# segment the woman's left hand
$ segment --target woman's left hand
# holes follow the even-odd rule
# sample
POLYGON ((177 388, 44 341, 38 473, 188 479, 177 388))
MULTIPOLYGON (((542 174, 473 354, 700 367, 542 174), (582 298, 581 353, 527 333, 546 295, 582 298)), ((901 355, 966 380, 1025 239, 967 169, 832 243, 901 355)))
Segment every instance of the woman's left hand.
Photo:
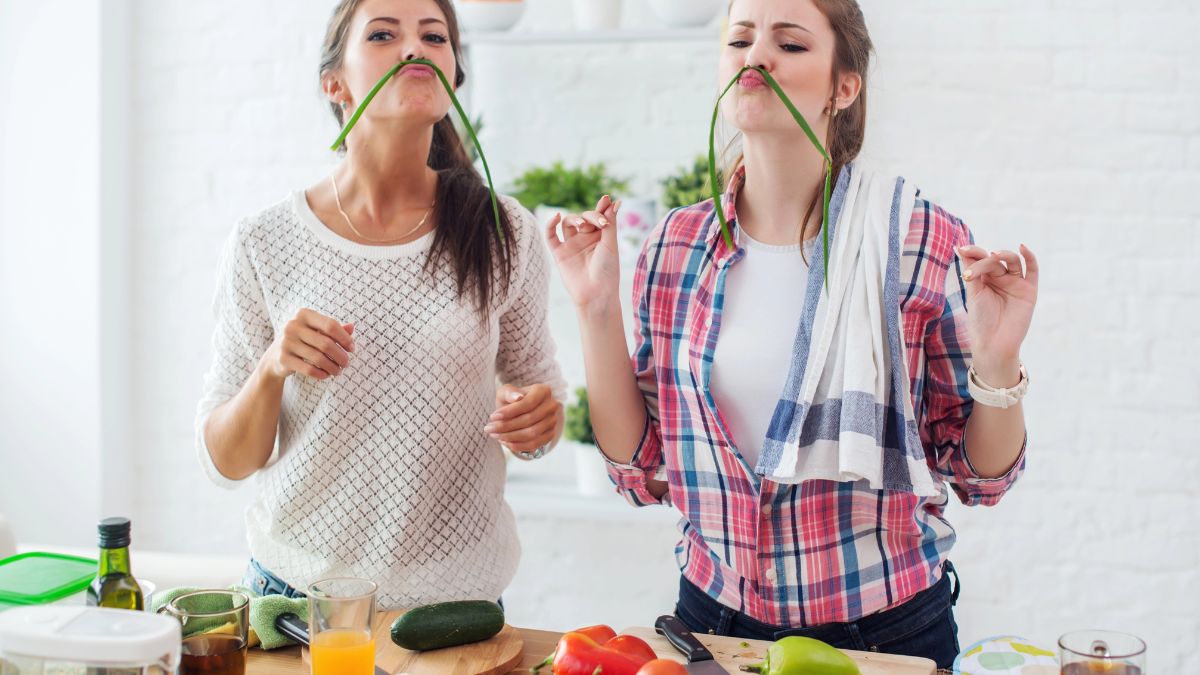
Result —
POLYGON ((981 378, 993 386, 1002 387, 1014 386, 1019 381, 1020 347, 1028 332, 1036 303, 1038 286, 1038 262, 1032 251, 1022 244, 1018 252, 1004 250, 990 251, 974 245, 959 247, 957 251, 962 263, 962 275, 967 292, 968 314, 968 328, 974 365, 981 378))
POLYGON ((497 408, 484 428, 485 433, 502 443, 514 452, 531 452, 554 441, 560 432, 563 418, 563 405, 553 397, 550 387, 545 384, 536 384, 526 387, 501 386, 496 393, 497 408))

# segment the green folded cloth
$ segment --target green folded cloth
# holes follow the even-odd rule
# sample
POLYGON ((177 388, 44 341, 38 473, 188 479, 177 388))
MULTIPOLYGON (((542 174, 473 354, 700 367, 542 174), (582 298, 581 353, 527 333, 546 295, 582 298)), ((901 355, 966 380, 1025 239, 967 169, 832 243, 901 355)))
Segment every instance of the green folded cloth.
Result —
MULTIPOLYGON (((275 618, 286 613, 294 613, 306 620, 308 613, 308 602, 306 598, 291 599, 281 595, 258 596, 245 587, 234 585, 227 589, 245 593, 250 597, 249 618, 250 624, 248 646, 260 646, 264 651, 292 645, 294 641, 281 633, 275 626, 275 618)), ((216 596, 198 599, 188 608, 194 611, 205 613, 223 612, 233 608, 227 596, 216 596)), ((218 618, 206 618, 189 621, 184 632, 188 635, 204 632, 223 632, 230 624, 218 618)), ((153 597, 152 609, 157 612, 167 604, 182 595, 206 589, 191 587, 179 587, 156 592, 153 597)))
POLYGON ((262 649, 268 650, 291 645, 296 643, 280 632, 275 625, 276 618, 285 613, 294 613, 307 622, 309 609, 307 598, 291 598, 281 595, 252 596, 250 607, 250 622, 260 641, 262 649))

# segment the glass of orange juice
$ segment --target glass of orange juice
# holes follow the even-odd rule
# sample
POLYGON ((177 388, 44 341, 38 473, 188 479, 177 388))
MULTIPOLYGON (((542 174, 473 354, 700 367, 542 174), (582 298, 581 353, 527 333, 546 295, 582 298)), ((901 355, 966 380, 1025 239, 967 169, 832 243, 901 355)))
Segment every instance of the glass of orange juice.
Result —
POLYGON ((375 642, 372 630, 376 606, 376 583, 363 579, 344 577, 320 580, 307 588, 309 603, 310 659, 312 675, 373 675, 375 663, 375 642))

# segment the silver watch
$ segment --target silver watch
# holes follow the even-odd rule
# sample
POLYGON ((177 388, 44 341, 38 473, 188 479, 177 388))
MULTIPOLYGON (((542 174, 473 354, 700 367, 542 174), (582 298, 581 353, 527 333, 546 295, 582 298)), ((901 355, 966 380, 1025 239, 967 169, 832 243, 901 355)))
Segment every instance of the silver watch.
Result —
POLYGON ((510 448, 510 452, 519 459, 526 461, 530 461, 538 459, 546 455, 549 451, 549 443, 530 451, 515 451, 510 448))

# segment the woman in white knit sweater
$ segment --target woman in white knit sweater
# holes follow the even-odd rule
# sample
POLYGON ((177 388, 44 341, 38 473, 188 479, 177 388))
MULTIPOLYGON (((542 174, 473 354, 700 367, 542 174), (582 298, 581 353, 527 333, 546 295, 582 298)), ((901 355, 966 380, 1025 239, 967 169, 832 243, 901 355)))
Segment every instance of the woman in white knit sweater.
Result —
MULTIPOLYGON (((520 551, 512 512, 504 501, 505 462, 501 443, 523 459, 540 457, 561 433, 563 387, 546 319, 548 264, 533 217, 511 199, 503 198, 499 234, 486 187, 474 170, 448 115, 451 101, 431 68, 408 65, 379 92, 346 141, 344 160, 329 177, 238 224, 224 251, 215 303, 214 359, 197 416, 197 448, 206 472, 218 484, 232 486, 255 474, 258 494, 245 515, 252 560, 245 579, 257 592, 295 594, 324 576, 351 575, 376 580, 383 606, 407 606, 440 600, 499 597, 515 572, 520 551)), ((321 84, 341 125, 384 73, 401 60, 428 58, 462 85, 457 24, 450 0, 342 0, 331 17, 322 58, 321 84)))

